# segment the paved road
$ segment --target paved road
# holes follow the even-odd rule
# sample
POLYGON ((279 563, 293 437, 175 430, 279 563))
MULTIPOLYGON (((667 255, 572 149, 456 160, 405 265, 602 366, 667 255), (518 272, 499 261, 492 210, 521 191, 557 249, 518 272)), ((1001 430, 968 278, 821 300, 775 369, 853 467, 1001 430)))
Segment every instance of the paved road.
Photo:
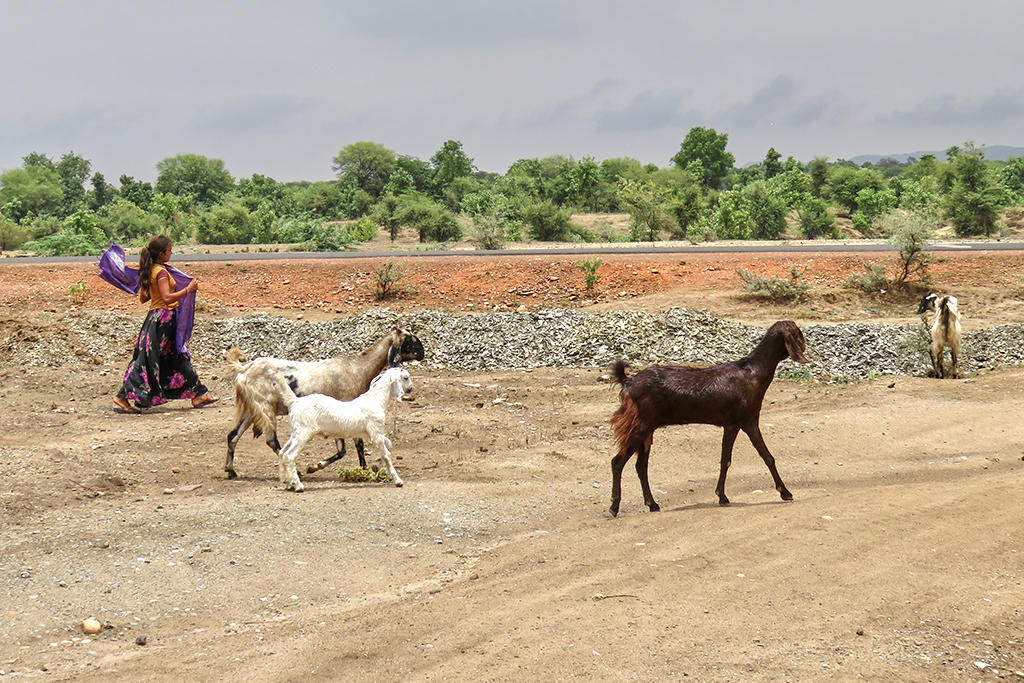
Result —
MULTIPOLYGON (((245 252, 200 254, 176 253, 175 262, 214 262, 260 260, 383 258, 450 257, 495 257, 525 255, 564 256, 580 256, 610 254, 657 255, 696 253, 861 253, 894 251, 888 243, 822 243, 729 245, 693 245, 675 246, 639 245, 604 247, 592 247, 486 250, 429 250, 383 251, 309 252, 245 252)), ((1024 242, 946 242, 929 244, 929 251, 1024 251, 1024 242)), ((96 262, 97 256, 77 256, 73 257, 29 257, 0 259, 0 266, 7 264, 96 262)))

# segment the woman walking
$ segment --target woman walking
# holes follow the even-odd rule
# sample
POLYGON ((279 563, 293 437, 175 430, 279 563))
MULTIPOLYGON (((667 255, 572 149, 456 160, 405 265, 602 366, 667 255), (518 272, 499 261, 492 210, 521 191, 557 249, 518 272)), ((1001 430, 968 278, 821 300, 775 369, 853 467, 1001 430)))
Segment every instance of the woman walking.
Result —
MULTIPOLYGON (((116 408, 128 413, 138 413, 139 409, 160 405, 174 399, 190 399, 193 407, 201 407, 215 402, 217 398, 210 395, 193 368, 187 348, 180 342, 179 323, 180 305, 183 299, 197 290, 197 281, 191 280, 181 289, 167 266, 172 254, 172 239, 161 235, 153 238, 141 251, 138 274, 138 294, 140 302, 149 304, 149 309, 136 342, 133 357, 124 375, 123 384, 113 401, 116 408)), ((176 271, 181 279, 185 279, 180 271, 176 271)))

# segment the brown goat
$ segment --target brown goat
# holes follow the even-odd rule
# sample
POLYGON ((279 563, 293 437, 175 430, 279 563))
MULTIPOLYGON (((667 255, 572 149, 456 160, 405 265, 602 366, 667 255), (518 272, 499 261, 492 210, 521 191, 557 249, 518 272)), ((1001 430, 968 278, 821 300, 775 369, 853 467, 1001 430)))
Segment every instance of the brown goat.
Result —
POLYGON ((621 473, 631 456, 637 454, 636 470, 640 480, 645 503, 652 512, 660 509, 652 495, 647 476, 648 462, 654 431, 663 426, 679 424, 709 424, 723 427, 721 466, 716 492, 721 505, 730 504, 725 492, 725 482, 735 440, 740 429, 744 431, 767 466, 783 500, 792 500, 792 496, 779 476, 774 459, 764 442, 759 426, 759 416, 764 396, 774 376, 778 363, 788 357, 797 362, 806 362, 804 337, 798 326, 790 320, 774 323, 751 354, 739 360, 705 368, 681 366, 651 366, 628 378, 624 372, 628 365, 620 359, 612 367, 614 380, 622 385, 619 407, 611 419, 619 452, 612 460, 612 498, 610 513, 617 516, 621 497, 621 473))

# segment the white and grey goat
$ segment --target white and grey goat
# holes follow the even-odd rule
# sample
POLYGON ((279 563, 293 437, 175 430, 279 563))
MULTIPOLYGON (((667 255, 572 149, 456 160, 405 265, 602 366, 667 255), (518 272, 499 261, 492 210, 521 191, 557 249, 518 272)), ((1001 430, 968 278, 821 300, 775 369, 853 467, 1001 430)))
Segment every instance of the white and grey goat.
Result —
MULTIPOLYGON (((295 380, 294 390, 297 395, 324 394, 343 401, 353 399, 366 391, 374 378, 385 367, 409 360, 423 360, 424 352, 422 342, 408 330, 396 327, 360 354, 307 362, 265 357, 247 361, 241 349, 234 347, 228 351, 227 360, 235 369, 235 427, 228 433, 227 454, 224 468, 230 478, 235 478, 234 453, 237 442, 251 425, 254 436, 265 435, 266 443, 278 455, 281 449, 276 430, 276 416, 288 413, 279 389, 278 378, 286 374, 295 380)), ((345 452, 344 440, 338 439, 336 455, 309 467, 307 474, 320 469, 344 456, 345 452)), ((361 468, 366 466, 362 441, 357 440, 356 447, 361 468)))
POLYGON ((280 477, 287 490, 302 491, 304 487, 298 476, 295 459, 309 440, 317 436, 329 438, 357 438, 365 440, 375 447, 382 465, 386 467, 395 485, 400 487, 404 484, 396 471, 390 457, 392 443, 385 433, 387 409, 392 400, 398 401, 413 389, 409 371, 399 367, 391 367, 374 379, 365 393, 350 401, 341 401, 322 394, 314 394, 298 397, 294 394, 295 378, 289 375, 277 375, 281 398, 288 410, 290 435, 281 451, 280 477))
POLYGON ((930 293, 923 297, 919 305, 918 314, 924 314, 929 311, 935 312, 930 330, 932 342, 930 349, 930 355, 933 369, 939 378, 946 377, 943 364, 943 356, 944 348, 948 346, 950 350, 951 364, 949 376, 954 378, 958 377, 958 357, 960 353, 962 331, 957 299, 953 296, 930 293))

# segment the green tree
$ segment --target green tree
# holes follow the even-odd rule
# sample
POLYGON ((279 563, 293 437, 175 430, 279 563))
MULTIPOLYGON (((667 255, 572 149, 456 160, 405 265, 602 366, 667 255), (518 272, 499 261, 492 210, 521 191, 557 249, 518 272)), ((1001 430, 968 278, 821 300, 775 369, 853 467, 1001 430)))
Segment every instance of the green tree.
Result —
POLYGON ((798 208, 801 229, 806 238, 813 239, 824 236, 836 236, 835 218, 829 210, 823 199, 812 197, 805 200, 798 208))
POLYGON ((32 152, 23 157, 23 168, 35 167, 54 170, 55 170, 55 164, 47 155, 36 152, 32 152))
POLYGON ((938 177, 941 172, 941 165, 937 160, 934 154, 924 154, 919 160, 904 171, 903 175, 912 179, 920 181, 922 179, 929 176, 938 177))
POLYGON ((827 181, 829 165, 826 158, 822 157, 815 157, 808 165, 808 174, 811 179, 811 192, 814 197, 820 198, 824 187, 827 181))
POLYGON ((742 193, 747 204, 751 227, 751 236, 756 239, 777 239, 786 228, 785 216, 788 209, 778 195, 773 194, 767 181, 758 181, 743 188, 742 193))
POLYGON ((284 184, 277 181, 271 177, 260 174, 254 174, 250 177, 239 179, 237 185, 237 193, 245 207, 251 212, 257 210, 262 204, 268 204, 275 213, 283 215, 294 213, 295 209, 294 199, 284 184))
POLYGON ((164 230, 165 222, 160 216, 144 211, 132 202, 124 198, 118 198, 107 207, 107 221, 111 238, 116 239, 135 239, 160 234, 164 230))
POLYGON ((115 188, 107 183, 103 174, 99 172, 95 172, 91 177, 90 182, 93 188, 90 199, 90 208, 97 211, 107 205, 115 199, 117 193, 115 188))
POLYGON ((774 147, 770 147, 762 164, 763 171, 766 179, 769 179, 783 172, 784 168, 780 161, 781 155, 774 147))
POLYGON ((356 186, 344 187, 337 182, 320 181, 311 183, 304 183, 288 186, 289 193, 298 211, 323 219, 333 220, 353 216, 355 209, 365 210, 374 203, 370 195, 356 186))
POLYGON ((6 251, 16 249, 26 242, 28 238, 28 234, 23 228, 12 221, 0 216, 0 251, 6 251))
POLYGON ((11 169, 0 174, 0 207, 4 207, 5 214, 19 223, 28 215, 44 215, 57 213, 63 204, 64 193, 56 170, 38 165, 30 165, 23 168, 11 169))
POLYGON ((210 158, 197 154, 181 154, 174 157, 166 158, 156 164, 158 175, 154 188, 157 192, 174 194, 181 196, 191 196, 195 202, 201 206, 211 206, 217 203, 222 196, 234 188, 234 179, 226 169, 223 160, 210 158))
POLYGON ((64 215, 84 206, 85 192, 85 182, 89 178, 91 163, 87 160, 73 152, 66 152, 55 166, 64 195, 64 215))
POLYGON ((399 221, 418 230, 420 242, 432 241, 445 242, 458 240, 462 235, 462 231, 454 214, 442 205, 433 201, 429 197, 415 193, 411 193, 401 196, 396 214, 399 221))
POLYGON ((472 159, 467 156, 463 150, 461 142, 454 140, 447 140, 437 152, 432 155, 430 162, 433 169, 432 189, 435 198, 443 198, 447 190, 456 179, 472 176, 473 168, 472 159))
POLYGON ((752 236, 752 217, 749 204, 742 192, 738 191, 727 191, 719 194, 713 210, 717 215, 716 231, 719 239, 735 239, 739 240, 748 239, 752 236))
POLYGON ((1024 156, 1009 159, 1001 170, 1001 181, 1008 189, 1017 194, 1019 199, 1024 199, 1024 156))
POLYGON ((698 176, 706 187, 716 188, 735 163, 734 155, 726 151, 728 135, 719 133, 713 128, 693 127, 688 133, 681 144, 680 150, 672 157, 672 161, 679 167, 685 170, 699 170, 698 176))
POLYGON ((970 143, 966 143, 953 158, 951 171, 952 177, 952 187, 945 204, 945 213, 959 236, 984 234, 987 238, 994 230, 999 211, 1004 202, 1004 189, 984 162, 984 152, 970 143))
POLYGON ((332 166, 342 184, 357 187, 376 199, 381 193, 396 167, 396 157, 393 151, 377 143, 366 141, 360 141, 346 146, 340 150, 333 160, 332 166))
POLYGON ((869 189, 881 192, 886 189, 886 181, 881 172, 875 169, 859 169, 852 165, 846 163, 833 165, 829 171, 827 184, 823 190, 823 196, 851 212, 857 211, 859 207, 857 201, 858 194, 865 189, 869 189))
POLYGON ((399 204, 398 195, 393 192, 386 192, 379 199, 371 211, 370 217, 376 224, 381 226, 388 230, 392 243, 397 237, 399 229, 402 225, 397 215, 399 204))
POLYGON ((415 180, 411 174, 403 168, 397 167, 393 172, 383 189, 382 195, 390 194, 397 195, 416 190, 415 180))
POLYGON ((569 171, 567 194, 567 199, 582 210, 594 212, 599 210, 601 181, 601 169, 591 156, 585 158, 569 171))
POLYGON ((522 210, 523 221, 529 228, 531 236, 538 241, 564 241, 568 239, 571 233, 571 215, 569 210, 559 207, 550 201, 541 201, 524 206, 522 210))
POLYGON ((679 229, 673 210, 674 206, 672 193, 669 189, 660 186, 650 180, 638 181, 623 179, 618 184, 619 201, 631 216, 631 236, 633 240, 657 241, 662 230, 674 233, 679 229))
POLYGON ((152 186, 149 182, 141 181, 135 181, 133 177, 126 174, 122 174, 119 179, 120 189, 120 193, 122 197, 130 201, 143 210, 148 210, 150 201, 152 200, 153 192, 152 186))
POLYGON ((199 242, 205 244, 234 244, 251 243, 253 235, 253 223, 251 215, 240 201, 236 199, 230 199, 223 203, 215 205, 208 210, 198 214, 196 218, 196 235, 199 242))

